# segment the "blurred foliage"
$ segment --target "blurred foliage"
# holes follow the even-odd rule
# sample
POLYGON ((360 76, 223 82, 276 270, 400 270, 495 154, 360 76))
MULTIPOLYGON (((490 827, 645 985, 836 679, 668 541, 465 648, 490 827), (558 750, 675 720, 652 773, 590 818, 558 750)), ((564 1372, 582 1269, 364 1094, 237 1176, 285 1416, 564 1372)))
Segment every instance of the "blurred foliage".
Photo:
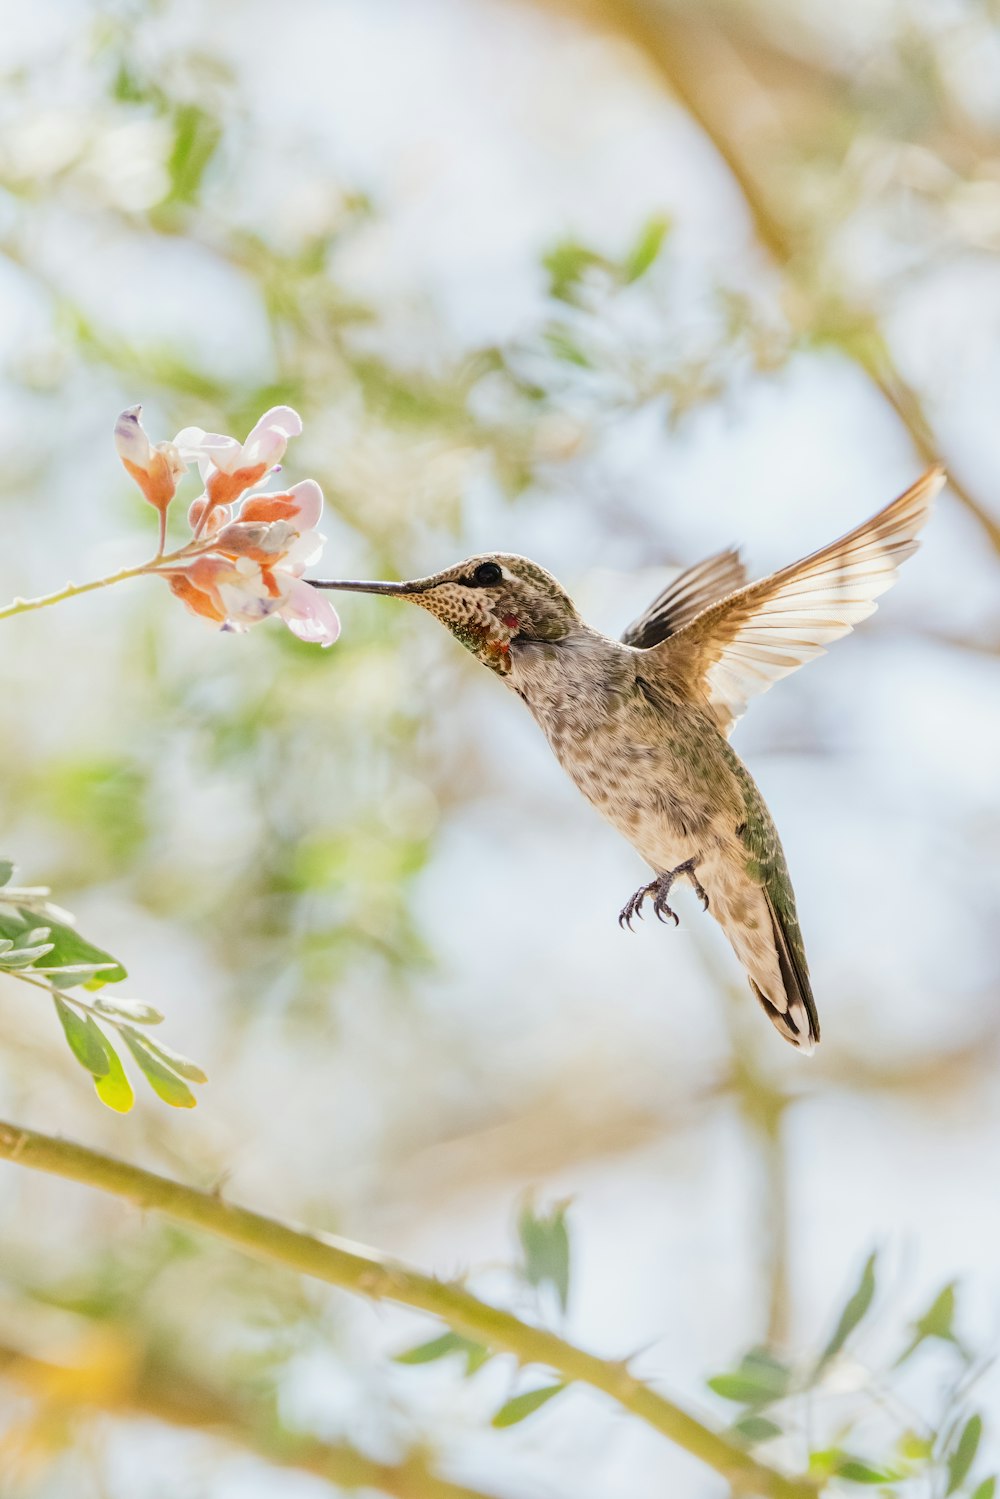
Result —
POLYGON ((818 1359, 798 1369, 766 1347, 750 1350, 735 1369, 710 1378, 709 1387, 724 1400, 741 1408, 731 1430, 755 1448, 780 1441, 808 1448, 808 1471, 820 1486, 834 1479, 846 1484, 876 1486, 883 1495, 964 1494, 976 1499, 993 1493, 997 1476, 976 1477, 975 1471, 983 1432, 982 1414, 969 1407, 973 1391, 985 1368, 983 1360, 967 1352, 954 1333, 954 1286, 945 1287, 915 1325, 916 1336, 886 1369, 865 1367, 850 1351, 875 1299, 877 1254, 866 1260, 858 1285, 844 1305, 831 1338, 818 1359), (941 1392, 938 1407, 929 1418, 911 1406, 901 1371, 929 1335, 939 1339, 937 1382, 941 1392), (950 1350, 950 1360, 939 1355, 950 1350))

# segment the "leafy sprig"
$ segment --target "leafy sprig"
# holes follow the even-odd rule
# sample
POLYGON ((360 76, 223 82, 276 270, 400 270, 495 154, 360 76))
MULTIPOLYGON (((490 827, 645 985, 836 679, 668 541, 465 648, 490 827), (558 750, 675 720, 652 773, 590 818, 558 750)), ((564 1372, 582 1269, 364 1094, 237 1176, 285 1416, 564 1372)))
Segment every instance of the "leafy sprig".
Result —
POLYGON ((14 865, 8 860, 0 860, 0 972, 50 994, 70 1052, 93 1079, 98 1098, 108 1107, 123 1114, 132 1108, 135 1094, 115 1042, 122 1043, 155 1093, 172 1107, 192 1108, 197 1100, 188 1083, 205 1083, 207 1075, 197 1064, 149 1034, 148 1028, 160 1024, 164 1018, 158 1009, 140 1001, 107 996, 102 989, 127 978, 126 968, 111 954, 82 936, 75 928, 72 916, 50 901, 47 887, 13 886, 14 865))

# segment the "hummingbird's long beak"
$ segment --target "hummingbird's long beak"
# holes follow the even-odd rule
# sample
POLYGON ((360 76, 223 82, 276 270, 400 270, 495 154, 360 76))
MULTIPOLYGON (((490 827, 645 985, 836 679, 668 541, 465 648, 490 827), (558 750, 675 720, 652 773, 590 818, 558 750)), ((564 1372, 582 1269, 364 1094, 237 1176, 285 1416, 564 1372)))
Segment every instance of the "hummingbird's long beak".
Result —
POLYGON ((411 582, 395 582, 340 580, 325 580, 307 579, 310 584, 317 588, 401 597, 405 597, 423 591, 429 586, 426 580, 411 582))

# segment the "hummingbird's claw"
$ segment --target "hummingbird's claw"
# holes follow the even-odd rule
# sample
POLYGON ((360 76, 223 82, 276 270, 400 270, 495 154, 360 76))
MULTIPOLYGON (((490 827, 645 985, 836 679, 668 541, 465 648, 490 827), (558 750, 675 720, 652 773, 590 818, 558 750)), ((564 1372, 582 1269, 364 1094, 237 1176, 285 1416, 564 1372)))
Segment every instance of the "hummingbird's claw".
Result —
POLYGON ((658 919, 665 924, 671 919, 676 929, 679 925, 679 918, 676 913, 667 903, 666 898, 667 890, 659 889, 654 900, 654 912, 658 919))
POLYGON ((633 931, 632 921, 637 916, 642 920, 642 905, 647 895, 657 892, 658 882, 654 881, 647 885, 642 887, 632 895, 620 913, 618 919, 619 925, 623 930, 626 926, 629 931, 633 931))
POLYGON ((697 896, 701 901, 704 911, 709 907, 709 896, 695 876, 696 859, 689 859, 672 870, 662 873, 655 879, 635 892, 620 913, 618 919, 620 927, 633 930, 632 921, 635 916, 642 918, 642 907, 646 896, 652 896, 654 913, 660 921, 666 924, 671 920, 675 927, 679 926, 679 917, 668 903, 668 897, 674 881, 681 875, 687 875, 697 896))

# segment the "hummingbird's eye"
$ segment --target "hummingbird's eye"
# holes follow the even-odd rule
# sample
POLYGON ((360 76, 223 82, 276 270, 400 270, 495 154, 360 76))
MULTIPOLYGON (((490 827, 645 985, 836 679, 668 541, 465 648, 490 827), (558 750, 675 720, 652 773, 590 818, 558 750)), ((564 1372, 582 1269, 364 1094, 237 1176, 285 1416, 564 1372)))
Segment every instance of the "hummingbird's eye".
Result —
POLYGON ((485 587, 492 586, 502 581, 503 573, 500 566, 492 562, 485 562, 478 565, 474 571, 471 580, 475 586, 485 587))

